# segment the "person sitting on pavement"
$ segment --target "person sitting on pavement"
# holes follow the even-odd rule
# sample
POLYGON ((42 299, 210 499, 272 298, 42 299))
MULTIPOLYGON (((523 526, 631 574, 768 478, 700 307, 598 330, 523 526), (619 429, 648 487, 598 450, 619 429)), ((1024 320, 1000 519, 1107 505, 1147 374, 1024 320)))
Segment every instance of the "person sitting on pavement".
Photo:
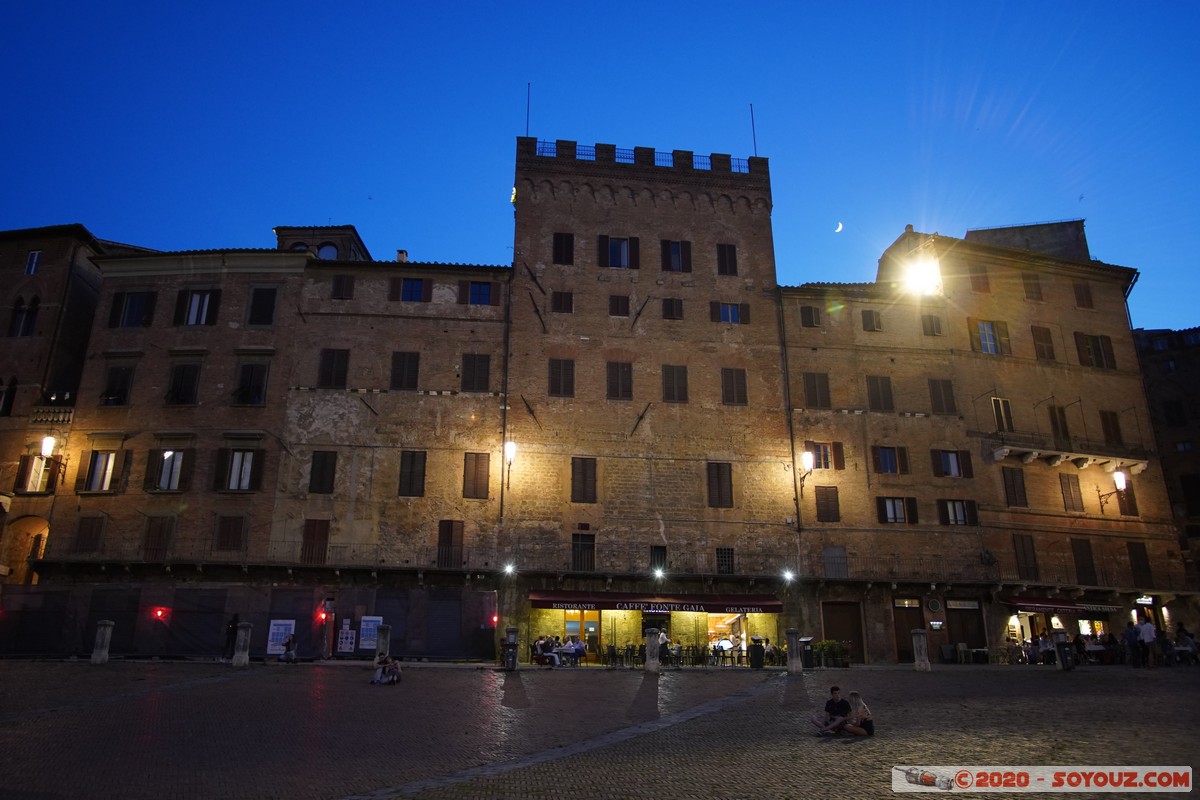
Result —
POLYGON ((818 729, 818 735, 832 735, 840 731, 851 710, 849 702, 841 697, 840 687, 833 685, 830 689, 831 698, 826 702, 824 711, 813 715, 811 721, 818 729))
POLYGON ((278 660, 282 662, 292 663, 296 663, 296 642, 294 634, 289 634, 283 642, 284 652, 280 655, 278 660))
POLYGON ((841 730, 856 736, 874 736, 873 718, 869 709, 863 701, 859 692, 853 691, 847 696, 850 709, 841 730))
POLYGON ((379 653, 375 661, 375 672, 372 683, 382 685, 393 685, 399 682, 400 678, 400 668, 399 663, 386 653, 379 653))

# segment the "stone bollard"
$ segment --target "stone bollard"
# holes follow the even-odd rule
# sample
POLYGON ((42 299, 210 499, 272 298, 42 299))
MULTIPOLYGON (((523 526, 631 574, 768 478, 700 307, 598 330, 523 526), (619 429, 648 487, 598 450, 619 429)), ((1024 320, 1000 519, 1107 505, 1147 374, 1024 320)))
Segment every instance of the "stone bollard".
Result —
POLYGON ((799 641, 799 629, 790 628, 785 631, 787 646, 787 672, 790 674, 803 674, 803 658, 802 647, 799 641))
POLYGON ((646 630, 646 655, 644 668, 646 672, 657 674, 661 671, 661 667, 659 657, 659 631, 655 628, 650 628, 646 630))
POLYGON ((96 634, 94 646, 91 656, 91 663, 99 665, 107 663, 109 655, 109 650, 112 633, 115 623, 110 620, 99 620, 97 624, 96 634))
POLYGON ((246 667, 249 663, 249 653, 252 624, 247 622, 239 622, 237 626, 237 631, 234 654, 231 660, 231 665, 235 667, 246 667))
POLYGON ((915 671, 924 672, 931 672, 931 666, 928 650, 927 631, 923 628, 911 630, 913 644, 914 660, 914 667, 915 671))
POLYGON ((387 624, 381 624, 377 626, 375 657, 377 658, 381 655, 386 655, 390 654, 390 636, 391 626, 387 624))

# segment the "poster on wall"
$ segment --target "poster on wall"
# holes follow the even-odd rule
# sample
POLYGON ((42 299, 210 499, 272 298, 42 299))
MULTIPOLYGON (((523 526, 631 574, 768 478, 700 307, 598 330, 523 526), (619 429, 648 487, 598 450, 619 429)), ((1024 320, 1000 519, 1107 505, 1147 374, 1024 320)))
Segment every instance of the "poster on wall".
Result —
POLYGON ((295 619, 287 620, 271 620, 268 633, 267 654, 280 655, 284 653, 284 640, 295 632, 295 619))
POLYGON ((382 624, 383 620, 382 616, 363 616, 360 621, 360 632, 359 637, 360 643, 359 648, 373 650, 377 648, 377 637, 378 627, 382 624))
POLYGON ((350 626, 350 619, 344 619, 342 628, 339 631, 337 649, 339 653, 353 653, 355 648, 356 632, 350 626))

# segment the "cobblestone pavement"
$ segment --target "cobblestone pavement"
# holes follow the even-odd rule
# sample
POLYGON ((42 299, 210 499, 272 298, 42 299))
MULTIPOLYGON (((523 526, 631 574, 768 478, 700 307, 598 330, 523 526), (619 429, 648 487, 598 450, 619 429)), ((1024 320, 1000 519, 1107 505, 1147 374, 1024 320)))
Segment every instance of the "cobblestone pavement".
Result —
POLYGON ((890 796, 892 765, 1200 765, 1200 668, 1135 670, 1118 667, 1088 667, 1065 673, 1049 667, 948 666, 923 675, 902 667, 828 670, 793 677, 777 670, 668 670, 658 677, 632 670, 524 668, 515 673, 465 666, 406 665, 400 686, 369 686, 369 667, 343 664, 255 665, 240 670, 218 663, 120 662, 113 663, 0 661, 0 800, 54 800, 58 798, 328 798, 332 800, 550 798, 878 798, 890 796), (805 720, 824 700, 831 683, 862 692, 877 720, 878 736, 868 740, 816 737, 805 720))

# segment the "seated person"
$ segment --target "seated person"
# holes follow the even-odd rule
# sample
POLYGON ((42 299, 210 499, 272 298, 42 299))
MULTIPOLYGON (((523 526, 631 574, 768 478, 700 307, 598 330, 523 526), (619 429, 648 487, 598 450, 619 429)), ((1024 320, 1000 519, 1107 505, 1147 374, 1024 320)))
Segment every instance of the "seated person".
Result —
POLYGON ((559 654, 554 651, 555 643, 551 637, 547 636, 541 640, 539 655, 544 659, 538 663, 548 663, 552 666, 561 666, 561 660, 559 654))
POLYGON ((294 634, 289 634, 283 643, 284 651, 280 656, 278 660, 282 662, 295 663, 297 646, 294 634))
POLYGON ((586 660, 586 643, 581 639, 576 639, 574 646, 574 657, 577 664, 586 660))
POLYGON ((400 668, 399 663, 386 653, 379 653, 376 658, 375 663, 375 672, 372 683, 377 684, 382 684, 393 685, 399 682, 400 678, 400 668))
POLYGON ((810 720, 818 729, 818 735, 831 735, 840 731, 851 710, 850 703, 841 697, 840 687, 833 685, 830 689, 831 698, 826 702, 824 711, 814 715, 810 720))
POLYGON ((848 697, 850 709, 841 730, 856 736, 874 736, 873 718, 870 711, 861 697, 860 692, 850 692, 848 697))

